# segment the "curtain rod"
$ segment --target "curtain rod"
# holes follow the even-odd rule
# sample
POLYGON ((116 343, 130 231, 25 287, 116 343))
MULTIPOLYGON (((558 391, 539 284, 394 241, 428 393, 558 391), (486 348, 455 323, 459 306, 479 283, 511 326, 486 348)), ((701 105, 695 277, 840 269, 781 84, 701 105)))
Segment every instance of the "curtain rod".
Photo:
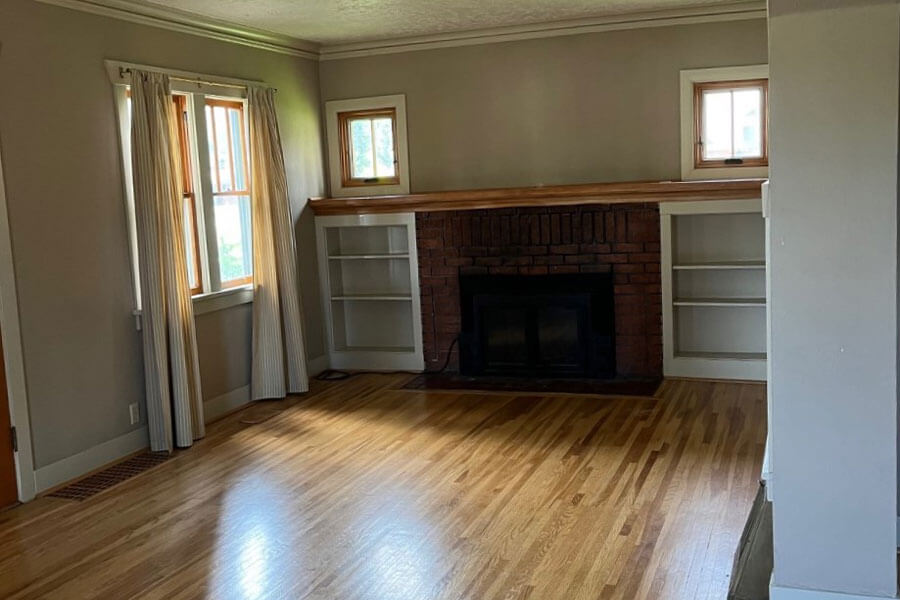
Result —
MULTIPOLYGON (((231 88, 239 88, 248 89, 250 84, 229 83, 225 83, 214 81, 205 80, 199 77, 193 78, 167 74, 170 79, 187 82, 207 85, 231 88)), ((128 67, 118 66, 120 78, 124 78, 125 74, 129 74, 132 73, 132 69, 128 67)), ((274 92, 278 92, 277 88, 271 88, 274 92)))

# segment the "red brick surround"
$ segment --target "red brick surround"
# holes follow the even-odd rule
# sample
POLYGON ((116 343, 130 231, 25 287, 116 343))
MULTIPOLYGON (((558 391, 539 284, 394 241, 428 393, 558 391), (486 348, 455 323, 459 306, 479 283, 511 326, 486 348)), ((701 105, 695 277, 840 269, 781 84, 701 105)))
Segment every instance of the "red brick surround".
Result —
MULTIPOLYGON (((660 271, 659 214, 657 204, 643 204, 593 205, 541 208, 518 208, 416 213, 416 226, 422 306, 423 339, 426 369, 440 369, 447 356, 447 351, 460 329, 459 275, 470 273, 540 275, 558 273, 613 272, 614 280, 617 374, 624 376, 662 376, 662 336, 660 271)), ((452 369, 457 367, 457 352, 455 348, 450 363, 452 369)))

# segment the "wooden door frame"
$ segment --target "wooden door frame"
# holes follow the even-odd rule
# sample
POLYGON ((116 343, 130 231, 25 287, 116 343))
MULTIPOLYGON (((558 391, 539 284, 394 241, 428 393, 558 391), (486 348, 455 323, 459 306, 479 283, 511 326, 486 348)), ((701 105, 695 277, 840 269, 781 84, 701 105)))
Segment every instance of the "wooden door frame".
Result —
MULTIPOLYGON (((2 160, 2 144, 0 144, 0 332, 2 338, 7 379, 10 418, 12 425, 16 428, 18 451, 14 453, 19 500, 25 502, 34 498, 36 489, 35 482, 30 423, 21 338, 18 302, 2 160)), ((1 411, 8 407, 0 407, 1 411)))

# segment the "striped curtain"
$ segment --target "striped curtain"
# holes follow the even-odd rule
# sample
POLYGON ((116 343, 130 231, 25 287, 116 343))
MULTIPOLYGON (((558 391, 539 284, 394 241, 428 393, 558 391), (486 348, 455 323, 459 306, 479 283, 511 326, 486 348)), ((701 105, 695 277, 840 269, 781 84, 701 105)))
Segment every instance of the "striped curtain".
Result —
POLYGON ((285 397, 287 393, 301 393, 309 390, 304 342, 301 324, 302 314, 297 283, 296 256, 284 161, 274 102, 274 90, 251 87, 248 91, 253 217, 252 225, 254 298, 253 307, 251 398, 255 400, 285 397))
POLYGON ((181 162, 177 134, 177 124, 168 76, 133 69, 131 85, 132 119, 131 142, 142 310, 145 385, 151 449, 155 451, 171 451, 175 447, 187 447, 204 435, 201 392, 193 311, 188 280, 181 208, 182 198, 181 162))

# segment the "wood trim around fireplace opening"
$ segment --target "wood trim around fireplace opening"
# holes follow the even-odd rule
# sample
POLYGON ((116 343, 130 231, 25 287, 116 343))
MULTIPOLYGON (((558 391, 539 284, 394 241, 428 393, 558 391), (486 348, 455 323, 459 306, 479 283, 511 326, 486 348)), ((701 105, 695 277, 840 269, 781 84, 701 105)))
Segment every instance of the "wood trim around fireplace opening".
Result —
POLYGON ((761 186, 765 179, 737 179, 733 180, 667 181, 650 181, 484 189, 418 193, 402 195, 368 196, 337 198, 310 198, 310 205, 316 215, 364 214, 449 211, 499 208, 659 202, 750 199, 761 197, 761 186))

